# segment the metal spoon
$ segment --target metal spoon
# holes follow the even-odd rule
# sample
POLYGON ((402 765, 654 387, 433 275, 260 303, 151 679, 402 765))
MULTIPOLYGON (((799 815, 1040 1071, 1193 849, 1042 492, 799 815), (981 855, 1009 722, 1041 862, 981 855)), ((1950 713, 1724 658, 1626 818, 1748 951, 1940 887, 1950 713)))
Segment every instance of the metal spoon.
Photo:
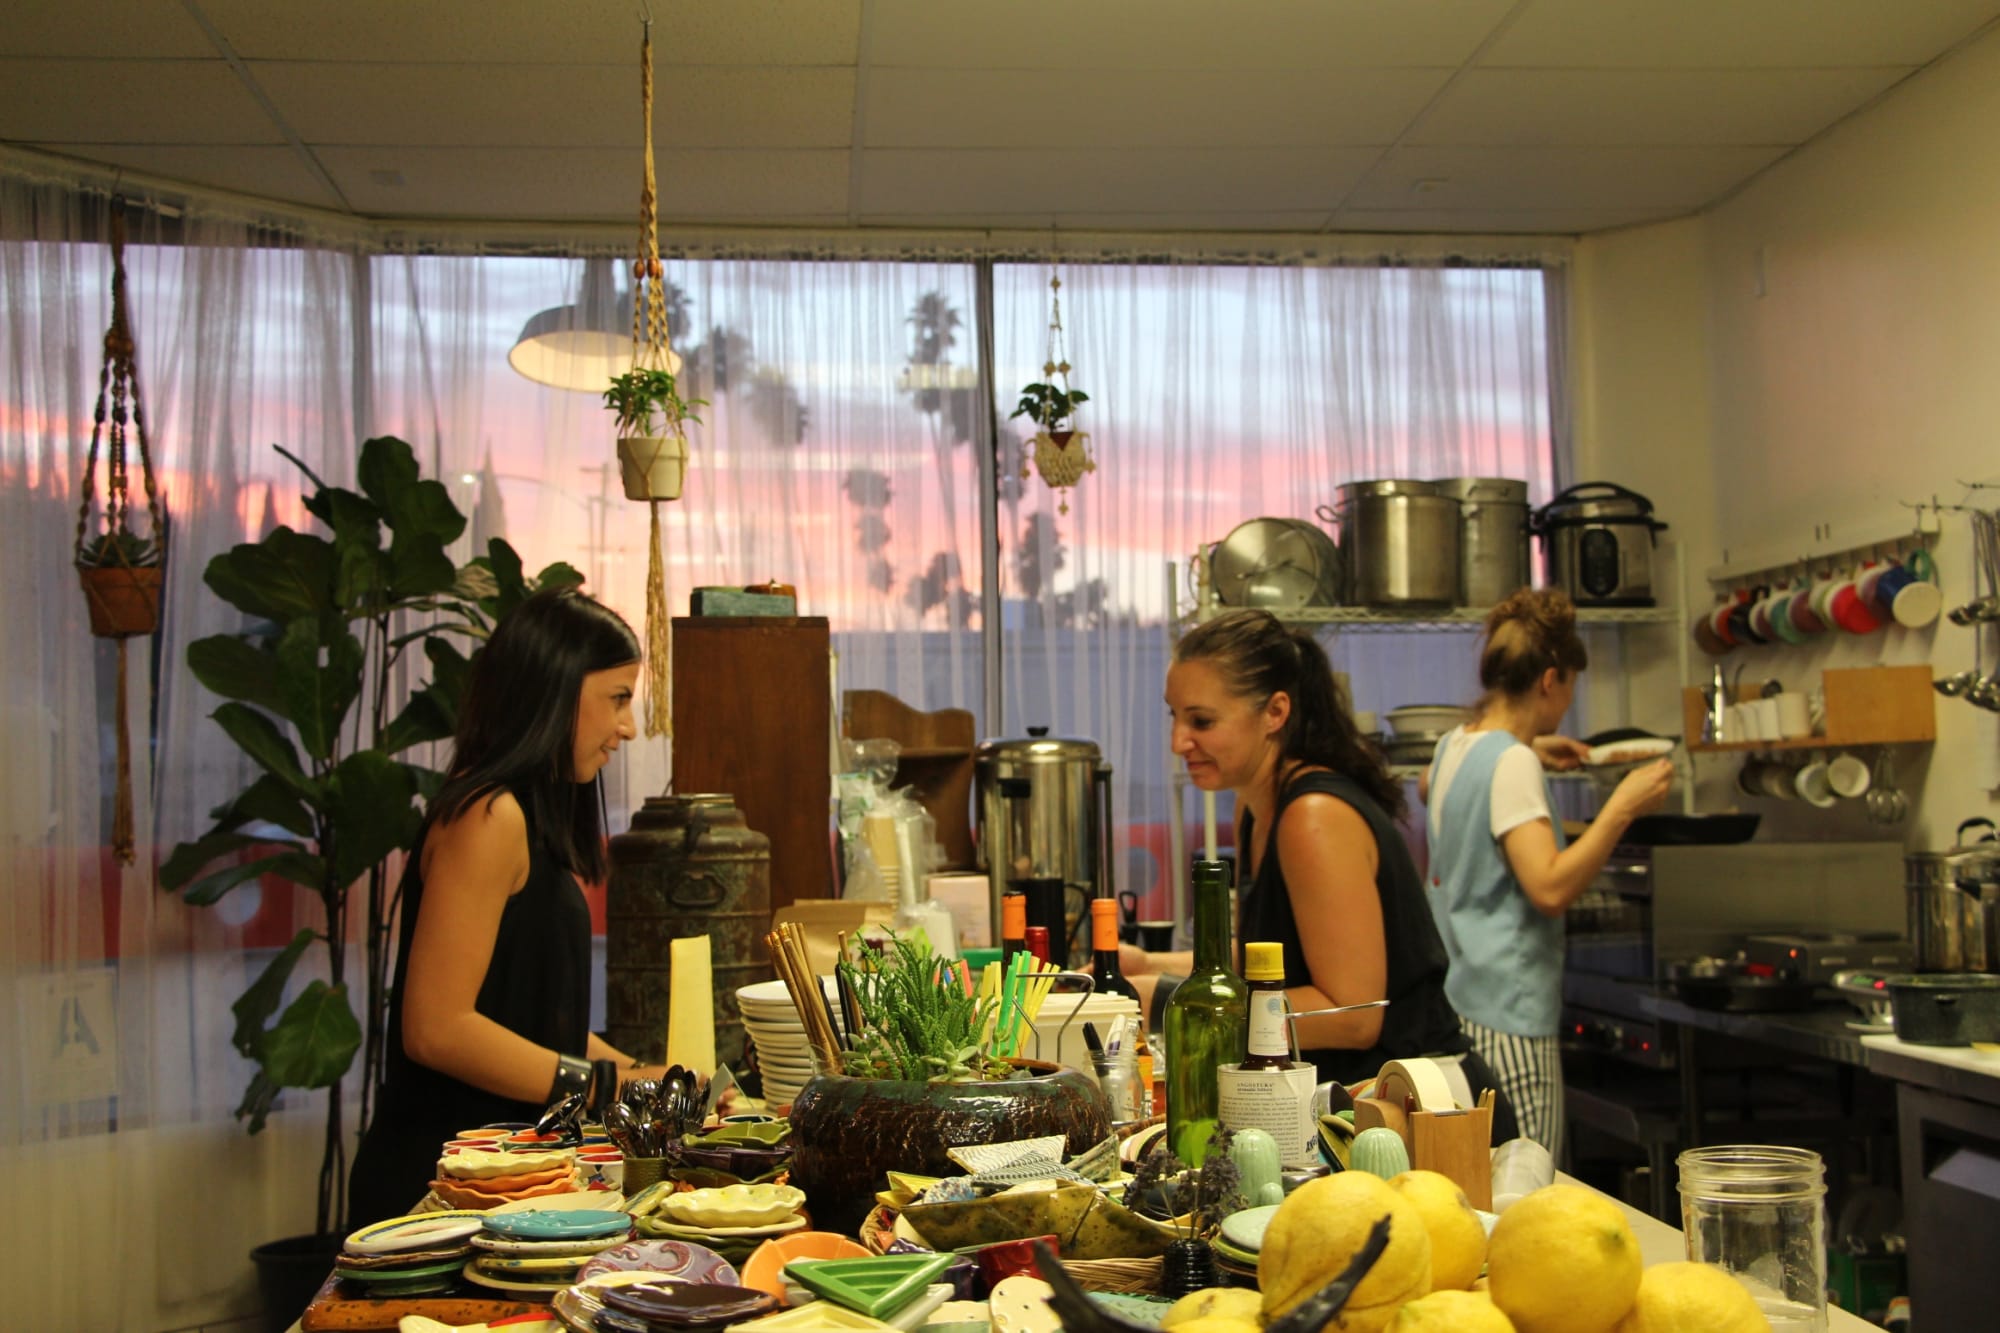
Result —
POLYGON ((1387 998, 1309 1011, 1294 1011, 1288 1014, 1289 1019, 1294 1020, 1305 1017, 1331 1015, 1383 1007, 1387 1007, 1391 1002, 1387 998))

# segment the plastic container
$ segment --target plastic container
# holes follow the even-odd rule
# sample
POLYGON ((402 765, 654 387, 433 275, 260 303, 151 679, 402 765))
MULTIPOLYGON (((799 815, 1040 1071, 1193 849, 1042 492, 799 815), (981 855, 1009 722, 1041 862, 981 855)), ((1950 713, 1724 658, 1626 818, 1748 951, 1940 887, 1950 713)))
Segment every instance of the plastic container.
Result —
POLYGON ((1824 1167, 1818 1153, 1785 1146, 1729 1145, 1690 1149, 1678 1155, 1679 1183, 1687 1258, 1727 1269, 1748 1287, 1775 1333, 1824 1333, 1827 1318, 1824 1167))
POLYGON ((1517 1137, 1500 1145, 1493 1151, 1491 1184, 1492 1210, 1496 1215, 1522 1197, 1554 1182, 1555 1164, 1548 1150, 1536 1140, 1517 1137))

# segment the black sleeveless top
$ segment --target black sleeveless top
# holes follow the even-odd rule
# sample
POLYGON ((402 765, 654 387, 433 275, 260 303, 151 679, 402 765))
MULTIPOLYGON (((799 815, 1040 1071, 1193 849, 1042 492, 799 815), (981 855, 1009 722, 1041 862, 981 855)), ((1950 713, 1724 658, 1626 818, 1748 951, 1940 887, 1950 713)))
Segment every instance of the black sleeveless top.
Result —
MULTIPOLYGON (((1377 889, 1381 904, 1387 960, 1387 1006, 1377 1044, 1368 1050, 1321 1048, 1302 1052, 1317 1066, 1320 1079, 1351 1083, 1374 1077, 1386 1060, 1468 1051, 1471 1046, 1443 992, 1448 960, 1425 896, 1425 887, 1399 829, 1357 783, 1339 774, 1322 771, 1300 774, 1280 793, 1261 864, 1241 903, 1239 941, 1282 943, 1287 987, 1313 984, 1278 852, 1278 834, 1285 808, 1302 793, 1323 793, 1347 803, 1362 816, 1374 838, 1378 854, 1377 889)), ((1238 834, 1238 847, 1250 848, 1253 820, 1245 813, 1238 834)), ((1318 929, 1339 930, 1339 922, 1315 923, 1318 929)))
MULTIPOLYGON (((474 1087, 409 1059, 402 1041, 402 1005, 411 943, 423 896, 421 840, 407 863, 402 882, 400 939, 389 1009, 384 1084, 371 1124, 357 1152, 350 1180, 349 1215, 353 1227, 406 1213, 424 1197, 444 1142, 461 1130, 501 1121, 534 1121, 544 1109, 540 1104, 513 1101, 474 1087)), ((504 907, 486 974, 475 1003, 476 1011, 533 1042, 569 1055, 586 1056, 589 1032, 591 923, 588 906, 573 874, 530 830, 530 867, 525 885, 504 907)))

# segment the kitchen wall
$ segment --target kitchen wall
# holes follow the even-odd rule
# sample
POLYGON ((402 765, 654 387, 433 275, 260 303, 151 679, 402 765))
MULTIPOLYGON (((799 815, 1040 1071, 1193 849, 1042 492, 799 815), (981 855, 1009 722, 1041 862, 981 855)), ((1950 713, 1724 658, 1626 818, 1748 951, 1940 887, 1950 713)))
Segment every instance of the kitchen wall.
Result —
MULTIPOLYGON (((1710 594, 1702 572, 1713 565, 1771 558, 1886 534, 1915 518, 1898 502, 1965 499, 1960 481, 2000 482, 2000 171, 2000 33, 1988 33, 1767 172, 1737 196, 1696 219, 1588 238, 1579 245, 1571 307, 1578 349, 1576 412, 1580 466, 1651 494, 1684 543, 1695 595, 1710 594)), ((1939 696, 1935 747, 1898 747, 1899 777, 1922 792, 1915 815, 1899 832, 1912 846, 1941 845, 1965 816, 1992 813, 2000 777, 2000 717, 1939 696)), ((1973 665, 1973 631, 1941 622, 1932 628, 1732 655, 1747 661, 1746 677, 1810 681, 1823 667, 1932 661, 1939 675, 1973 665)), ((1876 838, 1886 832, 1852 815, 1765 801, 1767 836, 1876 838)), ((1947 607, 1970 597, 1970 544, 1963 515, 1944 514, 1937 546, 1947 607)), ((1729 791, 1735 760, 1699 760, 1704 809, 1743 799, 1729 791)), ((1642 671, 1644 723, 1650 725, 1661 664, 1642 671)), ((2000 509, 2000 490, 1976 501, 2000 509)))

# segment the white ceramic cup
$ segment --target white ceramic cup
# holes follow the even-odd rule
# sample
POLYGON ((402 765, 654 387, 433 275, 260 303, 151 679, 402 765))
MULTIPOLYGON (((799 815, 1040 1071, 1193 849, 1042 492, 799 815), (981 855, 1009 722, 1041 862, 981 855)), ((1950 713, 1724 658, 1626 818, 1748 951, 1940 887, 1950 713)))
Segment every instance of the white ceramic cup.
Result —
POLYGON ((1776 706, 1779 738, 1798 739, 1812 735, 1812 726, 1808 696, 1801 692, 1789 691, 1777 695, 1773 701, 1776 706))
POLYGON ((1754 718, 1754 725, 1757 739, 1769 741, 1781 739, 1784 734, 1781 729, 1781 718, 1776 697, 1762 697, 1751 702, 1754 718))
POLYGON ((1838 798, 1829 784, 1827 762, 1816 759, 1797 770, 1793 778, 1794 790, 1799 798, 1819 808, 1833 807, 1838 798))
POLYGON ((1871 775, 1867 763, 1857 756, 1843 753, 1830 760, 1827 766, 1827 783, 1836 796, 1845 799, 1852 799, 1865 795, 1871 784, 1871 775))
POLYGON ((1938 585, 1932 582, 1920 580, 1902 587, 1896 594, 1890 606, 1890 613, 1897 622, 1907 628, 1920 628, 1935 621, 1942 608, 1942 596, 1938 585))

